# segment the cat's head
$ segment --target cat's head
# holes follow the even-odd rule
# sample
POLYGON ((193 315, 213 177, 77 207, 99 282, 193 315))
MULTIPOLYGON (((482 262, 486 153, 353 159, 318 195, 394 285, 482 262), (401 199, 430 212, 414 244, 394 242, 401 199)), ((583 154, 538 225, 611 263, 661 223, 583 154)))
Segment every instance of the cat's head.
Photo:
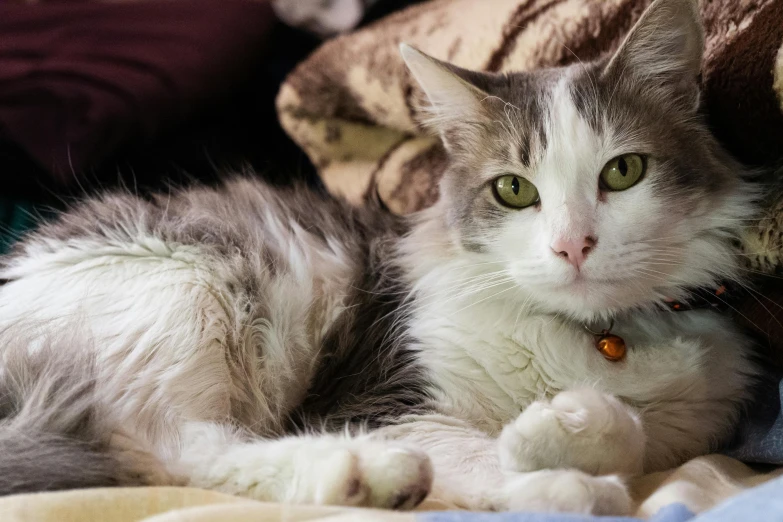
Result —
POLYGON ((487 271, 502 271, 525 296, 540 307, 587 320, 669 298, 681 298, 686 289, 711 285, 723 278, 736 276, 737 257, 730 244, 752 209, 752 193, 739 165, 721 149, 699 116, 699 77, 704 41, 696 0, 658 0, 650 6, 614 55, 589 63, 578 62, 569 67, 520 73, 491 74, 468 71, 436 60, 404 44, 401 50, 407 65, 429 99, 429 123, 440 133, 450 157, 450 166, 441 183, 441 199, 437 207, 462 255, 476 263, 486 262, 487 271))

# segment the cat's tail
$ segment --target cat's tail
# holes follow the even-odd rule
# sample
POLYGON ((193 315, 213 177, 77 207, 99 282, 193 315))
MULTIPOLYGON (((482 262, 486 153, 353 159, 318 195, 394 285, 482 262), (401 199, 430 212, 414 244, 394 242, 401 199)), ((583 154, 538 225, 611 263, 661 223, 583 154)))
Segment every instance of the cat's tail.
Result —
POLYGON ((102 417, 94 391, 94 367, 88 356, 78 357, 72 339, 38 341, 33 344, 18 339, 9 341, 8 335, 2 335, 0 362, 0 495, 28 492, 124 485, 137 485, 146 481, 109 442, 114 434, 101 423, 102 417))

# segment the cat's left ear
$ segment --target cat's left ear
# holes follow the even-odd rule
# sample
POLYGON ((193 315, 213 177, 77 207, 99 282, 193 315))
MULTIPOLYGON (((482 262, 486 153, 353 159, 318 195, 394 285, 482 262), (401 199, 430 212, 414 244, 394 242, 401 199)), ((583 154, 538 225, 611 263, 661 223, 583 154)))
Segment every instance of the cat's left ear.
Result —
POLYGON ((659 96, 663 99, 679 101, 687 110, 696 110, 699 99, 698 79, 704 47, 704 35, 697 0, 655 0, 642 15, 604 70, 604 74, 615 82, 626 81, 659 96))
POLYGON ((462 128, 469 128, 472 124, 486 118, 487 106, 492 97, 477 85, 475 79, 488 84, 490 75, 466 70, 436 59, 404 43, 399 46, 401 54, 410 71, 425 93, 430 103, 428 108, 429 116, 426 122, 440 132, 448 147, 450 131, 462 128))

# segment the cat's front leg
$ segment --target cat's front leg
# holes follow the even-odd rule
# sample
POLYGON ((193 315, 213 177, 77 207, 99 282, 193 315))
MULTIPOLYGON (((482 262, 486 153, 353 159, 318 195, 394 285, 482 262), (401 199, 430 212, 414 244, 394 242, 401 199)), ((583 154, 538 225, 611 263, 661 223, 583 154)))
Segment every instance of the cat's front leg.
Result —
POLYGON ((631 408, 614 397, 589 388, 560 392, 550 401, 537 401, 531 404, 511 423, 506 426, 499 437, 499 452, 501 467, 511 471, 529 471, 549 469, 578 469, 594 475, 617 473, 624 474, 635 474, 641 472, 644 463, 645 435, 640 418, 631 408))
POLYGON ((168 464, 173 475, 181 477, 187 485, 261 500, 299 504, 337 505, 397 509, 411 509, 420 503, 430 491, 432 480, 432 467, 426 454, 401 444, 372 440, 367 436, 354 437, 328 434, 292 436, 275 439, 256 439, 243 437, 228 425, 204 422, 187 424, 181 431, 182 447, 178 458, 168 464))
POLYGON ((402 442, 424 451, 431 459, 434 469, 433 498, 468 510, 567 512, 598 515, 626 515, 630 512, 631 500, 626 486, 620 478, 614 475, 597 477, 574 469, 559 469, 525 472, 503 471, 500 466, 494 438, 462 421, 444 416, 435 415, 415 417, 402 424, 386 427, 372 433, 377 438, 402 442))

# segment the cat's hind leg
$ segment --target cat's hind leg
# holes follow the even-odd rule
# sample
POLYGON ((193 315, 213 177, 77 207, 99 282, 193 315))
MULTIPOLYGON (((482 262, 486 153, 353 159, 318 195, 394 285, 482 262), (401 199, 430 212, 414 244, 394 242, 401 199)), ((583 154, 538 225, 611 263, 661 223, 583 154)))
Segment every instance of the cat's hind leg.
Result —
POLYGON ((399 509, 410 509, 419 504, 429 493, 433 477, 429 459, 425 454, 399 444, 371 440, 368 436, 351 437, 344 435, 305 435, 266 440, 245 438, 229 426, 213 423, 192 423, 183 428, 180 458, 170 466, 173 473, 183 477, 188 485, 268 501, 308 504, 341 505, 399 509))

